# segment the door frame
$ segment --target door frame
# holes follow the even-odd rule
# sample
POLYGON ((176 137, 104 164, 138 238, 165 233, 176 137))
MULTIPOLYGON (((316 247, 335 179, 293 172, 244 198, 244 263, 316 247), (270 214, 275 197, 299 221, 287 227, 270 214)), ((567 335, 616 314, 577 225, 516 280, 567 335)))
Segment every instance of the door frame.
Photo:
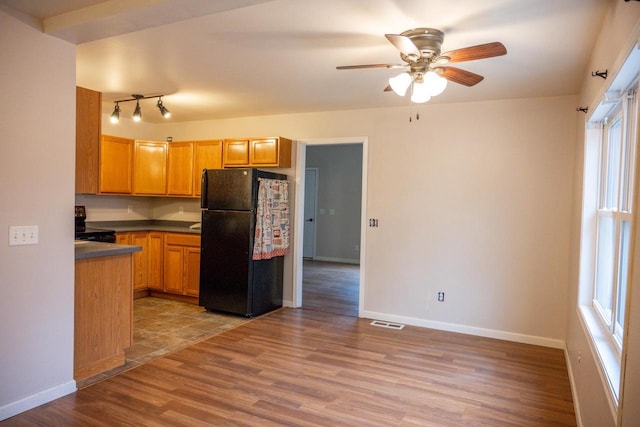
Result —
POLYGON ((360 278, 358 311, 359 315, 364 311, 364 299, 366 279, 365 274, 365 265, 367 202, 368 144, 368 136, 356 136, 354 137, 326 138, 319 138, 304 140, 297 140, 297 145, 295 179, 296 184, 295 193, 295 209, 294 228, 296 232, 294 237, 293 254, 294 258, 293 267, 293 280, 292 299, 291 303, 293 307, 302 307, 303 246, 304 214, 304 198, 306 159, 306 148, 310 145, 357 144, 362 144, 362 181, 360 254, 359 277, 360 278))
MULTIPOLYGON (((318 200, 317 195, 317 186, 319 169, 316 167, 305 167, 305 181, 304 183, 305 187, 305 191, 303 201, 303 214, 306 214, 306 207, 306 203, 309 195, 306 194, 306 175, 308 171, 313 171, 315 174, 315 178, 316 182, 314 190, 315 190, 314 195, 311 196, 314 198, 314 203, 313 222, 312 226, 313 230, 312 240, 312 250, 311 259, 315 258, 316 241, 317 225, 317 204, 318 200)), ((305 232, 306 224, 306 215, 305 216, 305 221, 303 224, 303 247, 302 245, 303 257, 304 258, 305 239, 308 239, 307 233, 305 232)))

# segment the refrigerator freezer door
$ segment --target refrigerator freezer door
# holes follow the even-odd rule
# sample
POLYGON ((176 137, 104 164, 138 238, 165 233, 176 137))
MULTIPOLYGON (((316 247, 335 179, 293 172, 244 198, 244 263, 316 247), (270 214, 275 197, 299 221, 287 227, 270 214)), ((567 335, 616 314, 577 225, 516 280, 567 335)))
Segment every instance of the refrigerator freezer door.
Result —
POLYGON ((203 211, 202 224, 202 240, 200 272, 200 286, 199 305, 211 310, 222 311, 246 316, 251 315, 252 286, 250 286, 253 273, 251 260, 253 236, 253 217, 251 211, 220 211, 211 210, 203 211))
POLYGON ((256 171, 253 169, 207 169, 203 171, 201 204, 202 208, 212 210, 236 210, 240 211, 244 210, 248 211, 254 208, 257 193, 256 178, 256 171))

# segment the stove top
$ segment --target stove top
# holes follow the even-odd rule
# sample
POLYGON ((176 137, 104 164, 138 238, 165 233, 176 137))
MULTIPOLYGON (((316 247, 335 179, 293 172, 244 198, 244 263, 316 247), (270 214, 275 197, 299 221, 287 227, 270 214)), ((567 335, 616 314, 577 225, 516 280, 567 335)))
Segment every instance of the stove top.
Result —
POLYGON ((104 229, 90 228, 84 228, 84 230, 76 230, 75 235, 75 240, 89 240, 105 242, 115 242, 115 230, 104 229))

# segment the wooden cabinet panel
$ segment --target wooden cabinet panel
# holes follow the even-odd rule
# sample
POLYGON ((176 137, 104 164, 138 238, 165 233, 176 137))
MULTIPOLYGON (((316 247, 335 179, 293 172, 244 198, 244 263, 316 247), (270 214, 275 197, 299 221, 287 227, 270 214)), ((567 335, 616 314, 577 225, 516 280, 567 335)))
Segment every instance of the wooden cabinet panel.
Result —
POLYGON ((224 140, 223 167, 272 167, 287 168, 291 166, 291 140, 279 137, 272 137, 268 138, 260 138, 224 140))
POLYGON ((268 165, 277 164, 278 160, 278 141, 274 138, 270 138, 268 139, 263 139, 251 140, 250 155, 250 163, 253 165, 268 165))
POLYGON ((131 240, 131 236, 130 233, 117 233, 116 236, 116 243, 118 244, 122 244, 129 245, 131 240))
POLYGON ((134 291, 143 290, 147 289, 148 285, 149 250, 148 245, 148 232, 131 232, 131 245, 140 246, 142 250, 133 254, 133 265, 134 263, 133 272, 133 285, 134 291))
POLYGON ((124 349, 132 345, 132 330, 133 304, 131 279, 132 275, 132 258, 131 254, 75 260, 74 348, 74 379, 78 381, 124 364, 125 360, 124 349))
POLYGON ((243 166, 247 166, 250 160, 249 153, 249 145, 250 141, 247 139, 231 139, 227 140, 224 140, 223 159, 223 167, 243 166))
POLYGON ((218 169, 222 168, 223 140, 212 140, 210 141, 196 141, 194 144, 194 163, 193 178, 194 196, 201 196, 201 185, 202 169, 218 169))
POLYGON ((97 194, 99 189, 99 162, 101 127, 101 109, 102 93, 80 87, 76 87, 76 155, 75 178, 75 193, 90 194, 97 194))
POLYGON ((167 153, 167 142, 139 141, 135 141, 134 170, 133 190, 135 194, 148 195, 161 195, 166 194, 166 187, 167 177, 166 173, 167 153))
POLYGON ((199 283, 200 261, 200 247, 186 247, 184 252, 185 264, 184 293, 188 295, 197 296, 199 295, 199 283))
POLYGON ((164 272, 163 261, 164 239, 164 233, 160 232, 149 232, 148 237, 149 258, 148 259, 148 288, 155 290, 163 290, 163 278, 164 272))
POLYGON ((193 177, 194 155, 194 144, 191 142, 173 142, 168 144, 167 190, 167 195, 190 196, 193 194, 193 177))
POLYGON ((198 296, 199 292, 200 239, 200 236, 196 235, 171 233, 165 233, 164 258, 164 291, 181 295, 198 296))
POLYGON ((134 140, 125 138, 103 135, 101 140, 100 149, 100 180, 99 187, 100 193, 130 194, 132 190, 134 140))
POLYGON ((178 246, 167 245, 165 245, 164 258, 164 291, 174 293, 182 293, 183 273, 183 248, 178 246))

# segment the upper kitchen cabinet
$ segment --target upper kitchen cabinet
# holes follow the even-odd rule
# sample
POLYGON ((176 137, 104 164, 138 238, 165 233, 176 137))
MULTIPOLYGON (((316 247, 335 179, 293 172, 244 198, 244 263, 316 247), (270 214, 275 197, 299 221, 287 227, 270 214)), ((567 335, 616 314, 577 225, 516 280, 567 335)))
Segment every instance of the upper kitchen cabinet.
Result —
POLYGON ((271 167, 286 168, 291 166, 291 140, 279 137, 239 139, 224 140, 223 167, 271 167))
POLYGON ((194 142, 194 159, 193 180, 194 196, 201 196, 201 178, 203 169, 222 169, 223 140, 210 140, 208 141, 198 141, 194 142))
POLYGON ((133 193, 140 195, 165 195, 167 191, 167 160, 168 144, 164 142, 142 141, 136 140, 135 143, 133 193))
POLYGON ((100 146, 99 180, 99 192, 110 194, 130 194, 132 190, 134 140, 125 138, 103 135, 100 146))
POLYGON ((193 196, 193 177, 194 155, 194 142, 173 142, 168 144, 167 188, 167 195, 174 196, 193 196))
POLYGON ((250 139, 228 139, 223 141, 224 146, 223 151, 223 167, 246 167, 249 163, 250 139))
POLYGON ((99 157, 101 130, 101 109, 102 93, 80 87, 76 87, 76 163, 75 192, 85 194, 96 194, 99 189, 99 157))

